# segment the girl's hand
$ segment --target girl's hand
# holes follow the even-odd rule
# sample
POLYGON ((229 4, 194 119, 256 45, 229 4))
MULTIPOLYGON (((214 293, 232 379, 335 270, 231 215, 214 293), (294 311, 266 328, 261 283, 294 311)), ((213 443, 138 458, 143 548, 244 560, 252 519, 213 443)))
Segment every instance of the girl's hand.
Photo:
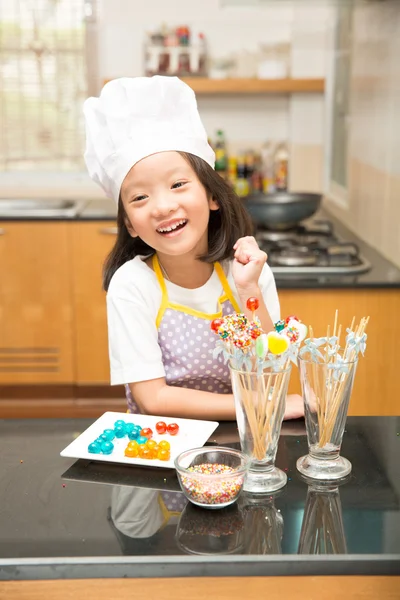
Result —
POLYGON ((304 417, 304 402, 302 396, 295 394, 288 394, 286 400, 286 407, 284 416, 284 420, 296 419, 304 417))
POLYGON ((238 240, 233 248, 235 251, 232 269, 232 274, 239 294, 241 290, 251 290, 258 287, 258 281, 267 258, 267 254, 260 249, 254 237, 247 236, 238 240))

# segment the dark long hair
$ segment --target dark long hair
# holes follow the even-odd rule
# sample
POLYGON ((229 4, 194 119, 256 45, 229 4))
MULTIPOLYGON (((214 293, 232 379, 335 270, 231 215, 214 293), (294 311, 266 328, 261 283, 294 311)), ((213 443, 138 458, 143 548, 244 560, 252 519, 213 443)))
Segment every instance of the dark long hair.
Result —
MULTIPOLYGON (((189 153, 179 152, 190 165, 207 192, 207 196, 214 199, 220 209, 210 212, 208 231, 208 252, 203 256, 199 256, 199 260, 210 263, 232 258, 234 253, 233 246, 239 238, 252 234, 252 222, 241 201, 229 184, 202 159, 189 153)), ((105 262, 103 272, 103 287, 107 291, 114 274, 121 265, 138 255, 153 255, 155 251, 138 237, 132 238, 128 231, 126 224, 126 214, 121 198, 119 198, 117 221, 118 234, 115 244, 105 262)))

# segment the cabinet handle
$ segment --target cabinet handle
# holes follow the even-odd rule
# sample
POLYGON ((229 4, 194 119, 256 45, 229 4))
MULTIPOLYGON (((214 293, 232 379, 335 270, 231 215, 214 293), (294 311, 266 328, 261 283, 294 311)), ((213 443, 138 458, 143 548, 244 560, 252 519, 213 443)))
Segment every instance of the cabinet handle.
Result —
POLYGON ((5 235, 6 231, 4 229, 0 228, 0 235, 5 235))
POLYGON ((116 227, 108 227, 106 228, 99 229, 101 234, 110 235, 117 235, 118 231, 118 228, 116 227))

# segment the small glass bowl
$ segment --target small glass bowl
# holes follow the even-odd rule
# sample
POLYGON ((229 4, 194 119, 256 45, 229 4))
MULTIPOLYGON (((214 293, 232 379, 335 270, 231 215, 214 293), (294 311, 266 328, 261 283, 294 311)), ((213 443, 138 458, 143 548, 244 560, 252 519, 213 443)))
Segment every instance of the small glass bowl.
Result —
POLYGON ((246 475, 250 465, 250 458, 238 450, 225 447, 203 447, 189 450, 182 453, 176 458, 174 462, 180 485, 187 499, 194 504, 203 508, 216 509, 227 507, 236 501, 243 488, 246 475))

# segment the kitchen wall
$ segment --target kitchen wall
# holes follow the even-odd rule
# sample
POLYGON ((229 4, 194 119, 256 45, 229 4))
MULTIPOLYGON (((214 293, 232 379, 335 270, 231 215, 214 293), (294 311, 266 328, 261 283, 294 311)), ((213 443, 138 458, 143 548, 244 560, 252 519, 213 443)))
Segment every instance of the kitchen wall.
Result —
POLYGON ((331 199, 327 203, 330 209, 345 222, 359 235, 400 267, 400 59, 400 2, 396 0, 361 4, 355 6, 353 29, 350 126, 349 190, 347 203, 341 204, 331 199))
MULTIPOLYGON (((317 78, 326 76, 328 52, 326 31, 333 12, 329 1, 294 3, 287 2, 279 6, 274 3, 260 7, 238 7, 222 8, 220 0, 204 0, 198 2, 183 0, 149 0, 138 7, 138 3, 130 0, 99 0, 99 86, 107 78, 143 75, 143 45, 145 33, 164 23, 168 25, 188 24, 196 31, 205 33, 210 54, 214 59, 226 57, 236 53, 256 50, 259 43, 278 42, 291 43, 291 77, 317 78)), ((257 148, 267 139, 290 141, 292 158, 290 185, 293 190, 321 191, 323 183, 323 147, 325 128, 324 94, 295 94, 294 95, 222 96, 199 97, 198 102, 202 118, 209 135, 213 137, 217 129, 223 128, 234 150, 251 146, 257 148)))

